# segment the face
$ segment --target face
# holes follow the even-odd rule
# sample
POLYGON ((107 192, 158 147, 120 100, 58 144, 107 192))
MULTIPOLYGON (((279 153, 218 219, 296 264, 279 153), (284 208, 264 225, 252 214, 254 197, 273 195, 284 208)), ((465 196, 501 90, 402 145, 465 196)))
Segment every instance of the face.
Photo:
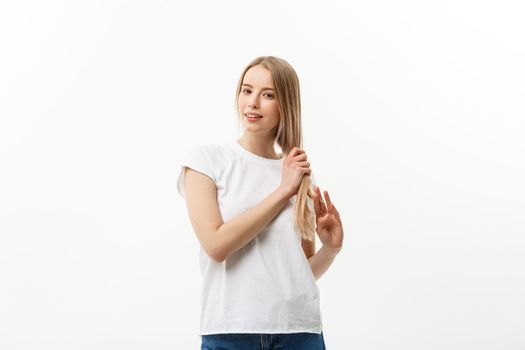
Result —
POLYGON ((260 65, 252 66, 245 74, 238 100, 238 108, 242 118, 244 126, 246 130, 268 132, 274 134, 280 119, 278 101, 276 97, 272 80, 271 73, 268 69, 260 65), (263 117, 254 119, 247 118, 246 114, 251 112, 263 117))

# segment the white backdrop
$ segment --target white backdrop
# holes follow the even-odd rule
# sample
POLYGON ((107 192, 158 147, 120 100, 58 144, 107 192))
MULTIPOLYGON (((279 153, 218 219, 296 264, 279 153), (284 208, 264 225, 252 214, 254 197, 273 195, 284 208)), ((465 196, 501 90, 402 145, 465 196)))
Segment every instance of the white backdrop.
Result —
POLYGON ((327 189, 342 216, 345 232, 344 248, 326 274, 318 281, 327 349, 469 350, 516 350, 525 348, 525 191, 524 186, 525 82, 524 6, 518 1, 382 1, 352 2, 272 1, 188 2, 150 1, 5 1, 0 6, 0 350, 53 349, 199 349, 198 334, 200 278, 197 241, 175 182, 181 155, 191 144, 229 141, 239 136, 233 108, 235 88, 242 69, 256 55, 274 55, 286 59, 297 70, 301 84, 305 148, 322 191, 327 189))

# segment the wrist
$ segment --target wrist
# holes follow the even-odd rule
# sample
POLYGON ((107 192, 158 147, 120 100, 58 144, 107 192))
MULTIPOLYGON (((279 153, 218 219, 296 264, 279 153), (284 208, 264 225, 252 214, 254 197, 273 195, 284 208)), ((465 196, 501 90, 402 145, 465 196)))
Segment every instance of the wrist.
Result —
POLYGON ((280 197, 285 200, 290 200, 293 196, 290 191, 280 186, 275 191, 279 196, 280 197))
POLYGON ((343 247, 335 248, 324 245, 320 248, 326 251, 329 254, 335 257, 335 255, 336 257, 341 250, 342 248, 343 247))

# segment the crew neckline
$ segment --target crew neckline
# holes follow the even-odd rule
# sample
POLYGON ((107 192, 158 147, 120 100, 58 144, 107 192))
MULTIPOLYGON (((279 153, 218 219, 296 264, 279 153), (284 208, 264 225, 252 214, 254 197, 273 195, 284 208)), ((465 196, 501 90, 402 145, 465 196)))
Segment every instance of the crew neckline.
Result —
POLYGON ((240 153, 252 159, 272 164, 282 163, 284 156, 282 156, 278 159, 274 159, 262 157, 245 149, 237 140, 235 140, 231 143, 235 149, 240 153))

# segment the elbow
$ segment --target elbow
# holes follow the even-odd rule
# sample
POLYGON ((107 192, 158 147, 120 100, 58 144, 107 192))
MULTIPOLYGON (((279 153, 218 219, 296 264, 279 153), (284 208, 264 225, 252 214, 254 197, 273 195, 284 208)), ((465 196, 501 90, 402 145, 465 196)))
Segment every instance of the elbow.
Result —
POLYGON ((222 249, 216 245, 212 245, 207 249, 206 250, 207 255, 213 260, 216 262, 220 263, 224 261, 227 257, 225 253, 224 255, 223 249, 222 249))
POLYGON ((220 242, 218 230, 216 230, 211 233, 200 236, 200 242, 207 256, 214 261, 220 263, 227 259, 228 255, 227 249, 225 249, 225 245, 220 242))
POLYGON ((215 253, 213 254, 208 254, 209 257, 214 261, 218 263, 222 263, 225 259, 222 255, 215 253))

